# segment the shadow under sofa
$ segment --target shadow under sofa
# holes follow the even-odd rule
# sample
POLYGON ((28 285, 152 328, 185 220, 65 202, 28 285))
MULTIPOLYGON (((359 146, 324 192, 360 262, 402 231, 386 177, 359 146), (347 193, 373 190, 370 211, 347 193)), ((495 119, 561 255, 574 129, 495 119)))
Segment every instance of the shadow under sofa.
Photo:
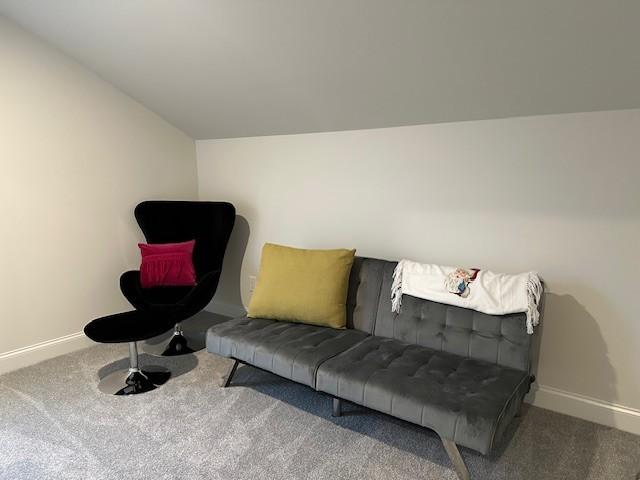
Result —
POLYGON ((532 336, 527 334, 525 313, 496 316, 404 295, 400 314, 392 313, 390 296, 392 277, 396 262, 356 257, 350 276, 347 304, 347 329, 341 330, 298 323, 243 317, 227 321, 210 328, 207 333, 207 351, 235 360, 224 386, 228 386, 239 362, 248 364, 311 387, 334 397, 333 414, 340 415, 342 399, 430 428, 439 435, 460 479, 470 478, 457 444, 488 455, 517 413, 532 382, 530 355, 532 336))

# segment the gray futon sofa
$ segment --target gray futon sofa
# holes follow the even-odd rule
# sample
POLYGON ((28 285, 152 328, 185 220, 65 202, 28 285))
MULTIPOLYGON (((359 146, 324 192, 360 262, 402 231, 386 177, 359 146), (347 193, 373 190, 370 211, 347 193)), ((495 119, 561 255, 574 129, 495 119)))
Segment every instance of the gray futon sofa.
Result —
POLYGON ((468 479, 469 474, 456 445, 461 445, 485 454, 489 453, 519 410, 532 381, 530 356, 531 336, 526 333, 525 313, 496 316, 404 295, 400 314, 392 313, 390 297, 392 274, 397 262, 356 257, 350 277, 347 305, 347 329, 341 330, 303 324, 244 317, 227 321, 212 327, 207 333, 207 351, 235 360, 224 385, 228 386, 239 362, 255 366, 333 396, 333 414, 340 416, 342 399, 430 428, 440 436, 460 479, 468 479))

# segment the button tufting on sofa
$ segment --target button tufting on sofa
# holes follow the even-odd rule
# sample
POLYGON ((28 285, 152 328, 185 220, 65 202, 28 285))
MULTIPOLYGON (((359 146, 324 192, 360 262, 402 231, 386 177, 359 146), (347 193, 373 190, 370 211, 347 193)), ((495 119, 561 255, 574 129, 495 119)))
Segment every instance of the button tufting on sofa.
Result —
MULTIPOLYGON (((207 350, 237 360, 251 364, 334 396, 333 415, 339 415, 341 398, 435 430, 440 437, 461 478, 469 478, 456 444, 462 445, 485 454, 489 452, 515 414, 531 384, 529 352, 532 338, 525 332, 525 314, 494 316, 404 295, 400 313, 391 312, 390 292, 395 262, 356 257, 351 272, 347 302, 347 330, 341 330, 263 319, 238 318, 212 327, 207 334, 207 350)), ((232 370, 225 386, 231 381, 232 370)))

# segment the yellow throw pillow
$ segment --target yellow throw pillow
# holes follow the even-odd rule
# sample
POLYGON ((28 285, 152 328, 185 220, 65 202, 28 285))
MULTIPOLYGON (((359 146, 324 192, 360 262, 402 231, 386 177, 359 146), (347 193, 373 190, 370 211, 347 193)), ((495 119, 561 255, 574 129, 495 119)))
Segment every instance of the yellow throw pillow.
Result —
POLYGON ((346 304, 350 271, 352 266, 355 250, 342 249, 326 250, 306 250, 266 243, 263 248, 260 268, 255 289, 250 302, 248 316, 255 318, 264 318, 304 323, 342 329, 346 328, 346 304))

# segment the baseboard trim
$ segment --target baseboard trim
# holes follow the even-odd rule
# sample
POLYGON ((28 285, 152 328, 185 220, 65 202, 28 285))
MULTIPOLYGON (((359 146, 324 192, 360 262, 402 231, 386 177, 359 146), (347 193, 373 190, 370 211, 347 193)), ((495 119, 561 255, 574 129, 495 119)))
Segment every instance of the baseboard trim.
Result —
POLYGON ((78 332, 17 349, 0 354, 0 374, 6 373, 15 370, 35 364, 48 359, 90 346, 92 344, 91 340, 87 338, 83 332, 78 332))
MULTIPOLYGON (((640 410, 622 405, 567 391, 549 386, 535 384, 525 401, 536 406, 610 427, 640 435, 640 410)), ((247 313, 244 306, 222 302, 212 302, 206 309, 211 312, 234 318, 243 316, 247 313)))
MULTIPOLYGON (((640 435, 640 409, 637 409, 544 385, 534 385, 530 393, 524 401, 533 405, 639 435, 640 435)), ((92 345, 91 340, 86 337, 82 331, 0 354, 0 374, 5 373, 35 364, 51 358, 85 348, 92 345)), ((244 307, 227 303, 217 302, 208 306, 208 311, 235 318, 246 314, 244 307)))
POLYGON ((554 387, 541 385, 533 387, 531 392, 524 401, 536 406, 579 418, 621 430, 640 435, 640 410, 633 408, 583 395, 562 390, 554 387))

